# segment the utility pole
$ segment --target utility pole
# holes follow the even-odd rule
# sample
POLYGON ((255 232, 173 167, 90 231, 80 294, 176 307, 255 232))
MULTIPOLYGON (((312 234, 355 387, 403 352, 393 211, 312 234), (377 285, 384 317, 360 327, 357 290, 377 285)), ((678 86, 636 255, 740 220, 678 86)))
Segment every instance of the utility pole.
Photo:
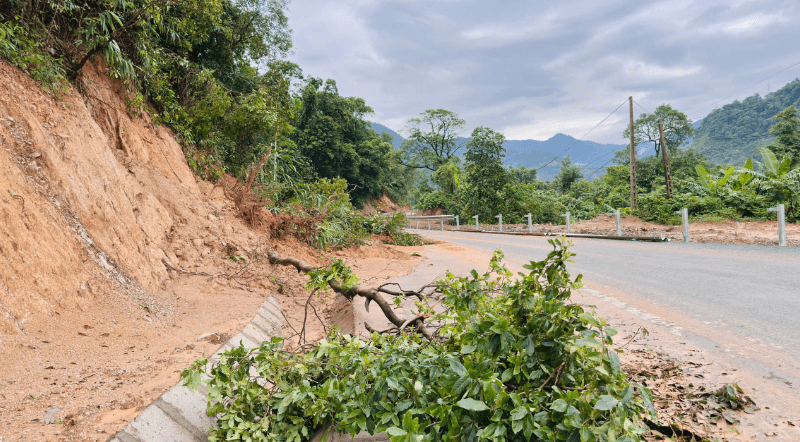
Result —
POLYGON ((671 198, 672 194, 672 190, 671 171, 668 156, 667 148, 662 121, 660 119, 659 122, 660 138, 662 149, 662 153, 665 172, 666 187, 667 193, 667 197, 671 198))
POLYGON ((630 204, 632 209, 638 207, 638 203, 636 183, 635 147, 634 138, 634 120, 633 101, 632 96, 629 97, 630 111, 630 162, 631 184, 631 202, 630 204))

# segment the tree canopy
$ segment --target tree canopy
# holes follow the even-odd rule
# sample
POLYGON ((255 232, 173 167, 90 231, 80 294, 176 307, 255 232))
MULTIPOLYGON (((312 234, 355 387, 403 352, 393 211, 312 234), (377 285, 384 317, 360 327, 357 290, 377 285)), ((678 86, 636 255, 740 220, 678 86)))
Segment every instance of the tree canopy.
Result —
POLYGON ((496 132, 486 127, 478 127, 472 132, 471 139, 467 144, 464 155, 465 165, 465 187, 464 191, 466 208, 483 219, 490 219, 495 216, 500 205, 500 192, 509 180, 509 175, 502 163, 505 152, 503 145, 505 138, 502 134, 496 132))
POLYGON ((691 146, 706 156, 712 164, 742 164, 749 158, 756 160, 760 158, 759 149, 772 143, 776 140, 769 130, 775 123, 774 117, 790 106, 800 104, 800 79, 796 79, 778 90, 763 97, 757 94, 748 97, 742 101, 737 100, 712 111, 702 120, 702 124, 698 127, 691 146))
MULTIPOLYGON (((669 104, 665 104, 658 107, 653 114, 643 113, 634 123, 634 143, 637 145, 644 142, 653 143, 655 150, 657 156, 661 154, 663 148, 660 136, 659 121, 663 123, 664 134, 668 153, 671 154, 675 152, 677 148, 693 137, 694 133, 694 129, 691 122, 685 114, 674 109, 669 104)), ((623 133, 623 138, 630 139, 630 128, 627 126, 623 133)))
POLYGON ((444 109, 429 109, 420 114, 420 118, 413 118, 408 121, 408 136, 403 145, 403 149, 406 155, 406 162, 410 167, 423 168, 434 171, 444 164, 451 161, 457 161, 456 153, 463 146, 456 141, 466 122, 455 113, 444 109))
POLYGON ((791 162, 793 166, 800 164, 800 119, 797 115, 797 107, 793 105, 778 113, 775 117, 779 121, 770 128, 770 133, 775 136, 776 142, 768 147, 778 156, 791 155, 791 162))

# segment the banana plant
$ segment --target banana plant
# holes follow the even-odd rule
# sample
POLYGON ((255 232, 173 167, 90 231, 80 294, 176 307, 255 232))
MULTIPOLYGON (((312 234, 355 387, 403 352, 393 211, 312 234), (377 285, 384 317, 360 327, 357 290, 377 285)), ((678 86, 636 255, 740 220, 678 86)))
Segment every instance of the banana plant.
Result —
POLYGON ((735 171, 735 167, 732 166, 720 177, 712 175, 701 165, 696 165, 695 169, 698 175, 699 183, 706 189, 713 194, 717 194, 729 181, 735 171))

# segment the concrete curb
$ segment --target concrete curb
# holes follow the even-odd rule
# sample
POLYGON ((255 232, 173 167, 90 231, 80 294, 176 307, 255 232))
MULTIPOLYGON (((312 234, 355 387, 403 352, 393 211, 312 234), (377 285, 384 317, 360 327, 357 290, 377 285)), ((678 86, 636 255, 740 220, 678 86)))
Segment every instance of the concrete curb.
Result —
MULTIPOLYGON (((203 385, 198 391, 192 393, 180 383, 157 399, 126 427, 112 438, 108 442, 204 442, 208 440, 209 429, 216 425, 216 418, 206 415, 207 393, 203 385)), ((258 347, 261 342, 280 335, 283 323, 279 303, 271 296, 262 305, 253 320, 245 326, 243 330, 228 341, 209 359, 210 363, 217 362, 222 353, 241 344, 250 349, 258 347)))

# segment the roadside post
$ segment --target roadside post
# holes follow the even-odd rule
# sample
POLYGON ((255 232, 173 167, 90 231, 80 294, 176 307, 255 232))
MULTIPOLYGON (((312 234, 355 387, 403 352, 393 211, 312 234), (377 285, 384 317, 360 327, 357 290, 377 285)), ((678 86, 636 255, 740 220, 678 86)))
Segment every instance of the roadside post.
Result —
POLYGON ((770 212, 777 212, 778 234, 779 238, 778 240, 779 244, 778 245, 782 247, 786 246, 785 216, 785 204, 780 204, 775 207, 768 208, 767 211, 770 212))
POLYGON ((455 215, 456 224, 457 226, 457 230, 460 230, 460 226, 459 215, 455 215))
POLYGON ((502 232, 503 232, 502 214, 497 215, 495 217, 499 219, 499 231, 502 232))
POLYGON ((677 211, 674 213, 682 215, 683 231, 684 242, 690 242, 689 234, 689 230, 688 209, 683 207, 680 211, 677 211))
POLYGON ((441 231, 444 231, 444 219, 443 219, 441 220, 440 221, 441 231))
POLYGON ((571 212, 567 212, 561 216, 566 217, 566 223, 567 233, 570 234, 571 232, 570 213, 571 212))
POLYGON ((619 210, 615 211, 616 232, 616 236, 622 236, 621 233, 621 229, 620 212, 619 210))
POLYGON ((416 229, 419 229, 419 221, 416 221, 416 229))
POLYGON ((430 220, 427 221, 428 226, 428 230, 431 230, 431 227, 430 220))
POLYGON ((480 229, 478 219, 478 215, 474 215, 476 216, 471 217, 475 219, 476 226, 476 230, 479 231, 480 231, 480 229))
POLYGON ((530 213, 524 216, 528 218, 528 232, 531 233, 532 233, 532 214, 530 213))

